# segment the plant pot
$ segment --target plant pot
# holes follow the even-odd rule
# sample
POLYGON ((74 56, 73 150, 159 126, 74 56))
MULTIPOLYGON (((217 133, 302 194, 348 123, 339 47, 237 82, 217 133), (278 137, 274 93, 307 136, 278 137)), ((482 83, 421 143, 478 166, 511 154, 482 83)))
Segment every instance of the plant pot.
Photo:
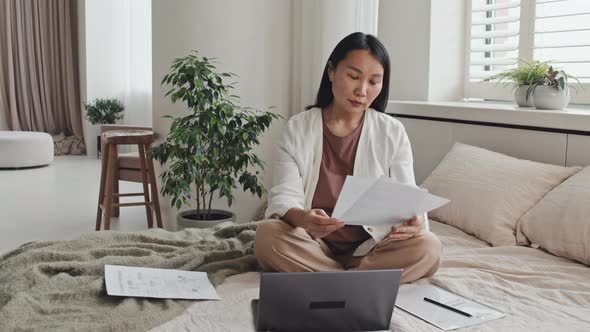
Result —
POLYGON ((537 109, 558 110, 563 110, 568 104, 570 100, 570 93, 568 88, 564 89, 556 89, 552 87, 548 86, 537 86, 533 93, 535 95, 533 100, 534 104, 537 109))
POLYGON ((527 102, 526 96, 526 92, 529 87, 529 85, 522 85, 517 87, 514 91, 514 96, 516 104, 520 107, 534 107, 534 103, 533 101, 534 97, 533 95, 529 96, 529 98, 527 102))
POLYGON ((221 210, 217 209, 211 209, 211 214, 215 216, 219 217, 219 219, 209 220, 200 220, 189 218, 190 215, 196 215, 197 211, 196 209, 195 209, 185 211, 177 213, 177 225, 179 230, 186 228, 206 228, 214 226, 221 223, 229 221, 234 222, 236 218, 235 214, 230 211, 221 210))
POLYGON ((101 159, 101 153, 102 155, 101 148, 101 137, 99 134, 97 137, 97 159, 101 159))

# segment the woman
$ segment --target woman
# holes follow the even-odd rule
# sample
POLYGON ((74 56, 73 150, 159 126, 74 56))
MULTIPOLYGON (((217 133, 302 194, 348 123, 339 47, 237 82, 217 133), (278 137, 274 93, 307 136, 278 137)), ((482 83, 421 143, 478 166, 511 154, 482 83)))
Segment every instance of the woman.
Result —
POLYGON ((291 118, 279 144, 274 169, 273 187, 269 192, 269 205, 266 212, 266 220, 258 225, 254 247, 255 256, 263 270, 287 272, 308 271, 334 271, 346 269, 404 269, 402 282, 410 282, 433 274, 440 266, 441 244, 435 235, 429 232, 426 216, 415 217, 394 228, 390 226, 375 227, 346 225, 330 216, 347 175, 378 177, 385 174, 399 182, 415 185, 411 147, 403 125, 397 120, 383 113, 387 104, 390 72, 389 57, 383 45, 373 36, 358 32, 345 37, 335 48, 326 64, 315 104, 308 107, 306 111, 291 118))

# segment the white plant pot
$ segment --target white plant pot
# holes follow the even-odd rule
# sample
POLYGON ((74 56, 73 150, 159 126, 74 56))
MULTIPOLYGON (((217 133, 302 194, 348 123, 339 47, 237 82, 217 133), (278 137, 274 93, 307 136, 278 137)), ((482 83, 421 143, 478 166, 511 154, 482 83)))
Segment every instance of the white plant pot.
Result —
POLYGON ((516 104, 520 107, 534 107, 534 105, 533 101, 534 97, 533 95, 529 96, 529 98, 527 101, 526 94, 527 90, 529 87, 529 85, 522 85, 517 87, 514 91, 514 96, 516 104))
POLYGON ((538 86, 534 91, 534 97, 533 101, 535 106, 537 109, 556 110, 563 110, 568 104, 570 100, 570 92, 567 86, 565 90, 561 89, 556 89, 552 87, 546 86, 538 86))
POLYGON ((198 210, 194 209, 181 212, 177 213, 177 222, 178 230, 181 230, 185 228, 206 228, 211 227, 224 222, 230 221, 235 222, 236 216, 233 212, 224 210, 211 209, 211 214, 222 214, 228 216, 224 219, 212 220, 197 220, 186 218, 184 217, 191 214, 196 214, 198 210))

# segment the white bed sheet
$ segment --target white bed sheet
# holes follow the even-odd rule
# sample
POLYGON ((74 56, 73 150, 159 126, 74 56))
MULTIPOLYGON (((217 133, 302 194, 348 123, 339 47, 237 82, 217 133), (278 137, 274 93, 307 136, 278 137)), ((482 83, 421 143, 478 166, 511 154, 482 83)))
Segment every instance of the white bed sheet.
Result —
MULTIPOLYGON (((435 221, 430 221, 431 229, 443 242, 443 263, 441 269, 431 278, 418 281, 418 283, 431 282, 462 295, 489 305, 507 313, 507 317, 457 331, 590 331, 590 267, 562 258, 556 257, 541 250, 524 247, 493 247, 455 228, 435 221)), ((258 296, 259 274, 251 272, 231 277, 216 289, 223 300, 198 302, 191 306, 180 316, 151 330, 155 332, 168 331, 254 331, 250 301, 258 296)), ((437 328, 397 308, 393 312, 391 331, 442 331, 437 328)))

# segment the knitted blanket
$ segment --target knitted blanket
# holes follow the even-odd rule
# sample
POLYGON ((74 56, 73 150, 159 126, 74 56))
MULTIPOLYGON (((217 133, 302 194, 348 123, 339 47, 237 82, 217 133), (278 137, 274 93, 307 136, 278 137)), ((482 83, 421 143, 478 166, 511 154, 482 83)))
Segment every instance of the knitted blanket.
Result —
POLYGON ((107 295, 104 280, 104 264, 175 269, 207 272, 213 284, 218 286, 227 276, 258 269, 252 251, 256 222, 244 224, 224 223, 209 229, 189 229, 178 232, 170 232, 160 229, 152 229, 136 232, 101 231, 87 234, 75 240, 35 242, 26 244, 0 257, 0 331, 51 331, 144 331, 171 319, 180 314, 195 301, 140 298, 112 297, 107 295))

